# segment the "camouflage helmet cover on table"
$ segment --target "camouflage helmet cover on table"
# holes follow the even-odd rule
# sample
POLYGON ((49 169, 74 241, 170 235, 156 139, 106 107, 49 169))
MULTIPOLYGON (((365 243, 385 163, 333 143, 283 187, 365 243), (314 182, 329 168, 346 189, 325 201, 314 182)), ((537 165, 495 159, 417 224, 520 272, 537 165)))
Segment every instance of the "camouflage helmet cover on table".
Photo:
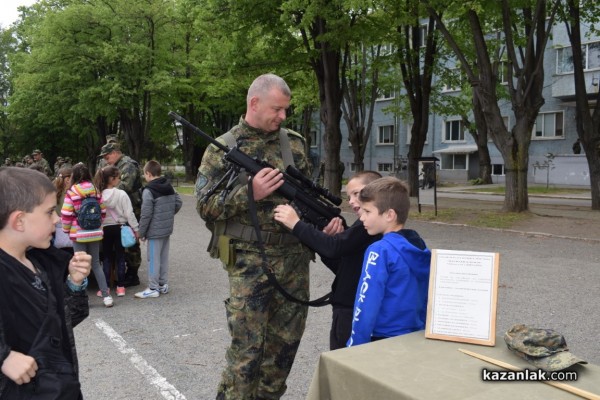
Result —
POLYGON ((551 329, 544 329, 534 328, 521 324, 516 324, 504 334, 504 340, 511 351, 528 362, 539 368, 549 371, 559 371, 567 368, 575 364, 587 364, 587 362, 575 356, 569 352, 565 339, 562 335, 551 329))

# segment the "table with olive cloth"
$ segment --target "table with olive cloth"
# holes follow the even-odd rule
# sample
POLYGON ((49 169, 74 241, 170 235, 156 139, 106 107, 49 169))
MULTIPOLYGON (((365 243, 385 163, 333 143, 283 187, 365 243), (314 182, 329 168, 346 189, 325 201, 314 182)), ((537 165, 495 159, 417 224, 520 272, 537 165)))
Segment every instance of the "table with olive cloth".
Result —
MULTIPOLYGON (((507 370, 459 352, 459 348, 469 350, 504 362, 520 368, 534 371, 538 370, 509 351, 501 336, 497 337, 495 347, 473 345, 455 342, 426 339, 423 330, 406 335, 348 348, 322 353, 308 393, 307 400, 358 400, 443 399, 447 400, 490 399, 578 399, 578 396, 541 382, 487 382, 482 380, 482 370, 501 371, 507 370)), ((571 367, 579 374, 577 382, 561 382, 600 396, 600 366, 588 364, 571 367)))

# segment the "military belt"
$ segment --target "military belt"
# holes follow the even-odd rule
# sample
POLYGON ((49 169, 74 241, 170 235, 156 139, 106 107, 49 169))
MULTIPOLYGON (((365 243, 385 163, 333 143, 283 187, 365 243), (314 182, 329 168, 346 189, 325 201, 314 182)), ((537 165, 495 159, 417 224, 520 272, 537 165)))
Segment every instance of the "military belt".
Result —
MULTIPOLYGON (((236 239, 253 242, 258 242, 255 229, 251 226, 235 222, 228 222, 225 228, 223 235, 236 239)), ((279 233, 264 231, 260 231, 263 243, 270 245, 296 244, 300 242, 295 236, 285 233, 279 233)))

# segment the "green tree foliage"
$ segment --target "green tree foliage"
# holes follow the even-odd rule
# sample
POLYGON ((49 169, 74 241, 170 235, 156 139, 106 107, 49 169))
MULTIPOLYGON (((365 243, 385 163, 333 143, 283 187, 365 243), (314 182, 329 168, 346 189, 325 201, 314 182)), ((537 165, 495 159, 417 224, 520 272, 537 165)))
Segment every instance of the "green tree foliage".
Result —
POLYGON ((584 55, 582 43, 585 39, 585 34, 582 30, 582 21, 585 21, 587 26, 592 27, 588 32, 598 33, 597 27, 600 19, 600 5, 595 2, 586 2, 586 7, 582 8, 580 1, 566 0, 560 14, 562 20, 566 26, 568 35, 572 50, 573 60, 573 79, 574 77, 577 128, 577 132, 588 162, 592 202, 592 209, 600 211, 600 91, 598 91, 598 82, 596 82, 595 91, 591 90, 588 94, 588 87, 594 87, 592 81, 590 86, 586 81, 584 72, 586 55, 584 55), (591 111, 588 102, 595 99, 595 105, 591 111))
POLYGON ((519 212, 528 210, 527 177, 531 132, 540 109, 544 102, 542 94, 544 79, 544 53, 556 12, 557 2, 541 0, 505 0, 499 1, 482 0, 469 2, 454 2, 450 5, 432 1, 428 1, 430 14, 436 18, 447 42, 452 49, 471 85, 482 112, 488 132, 502 155, 505 163, 506 185, 504 208, 508 211, 519 212), (515 117, 515 125, 510 131, 505 125, 498 103, 498 69, 493 67, 499 62, 494 51, 487 43, 495 36, 506 53, 508 90, 515 117), (442 19, 438 11, 444 7, 447 11, 445 17, 450 20, 462 18, 469 22, 469 42, 459 42, 442 19), (474 60, 469 60, 463 46, 473 50, 475 55, 474 60))

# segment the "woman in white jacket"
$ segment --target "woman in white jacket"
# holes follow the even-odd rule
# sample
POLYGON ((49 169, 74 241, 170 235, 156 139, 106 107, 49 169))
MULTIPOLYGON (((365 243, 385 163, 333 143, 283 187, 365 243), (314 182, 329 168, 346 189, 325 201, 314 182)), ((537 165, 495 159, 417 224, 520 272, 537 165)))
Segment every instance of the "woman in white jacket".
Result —
POLYGON ((118 297, 125 296, 125 288, 124 284, 126 267, 125 264, 124 249, 121 243, 121 226, 127 224, 132 228, 137 238, 139 225, 137 220, 134 214, 131 202, 126 192, 117 188, 121 179, 119 169, 113 166, 107 166, 98 170, 96 174, 95 181, 96 186, 102 193, 102 197, 106 210, 106 216, 103 223, 103 228, 104 234, 102 243, 104 259, 103 264, 103 268, 107 283, 110 287, 110 278, 111 268, 114 262, 116 266, 117 276, 117 286, 116 293, 118 297))

